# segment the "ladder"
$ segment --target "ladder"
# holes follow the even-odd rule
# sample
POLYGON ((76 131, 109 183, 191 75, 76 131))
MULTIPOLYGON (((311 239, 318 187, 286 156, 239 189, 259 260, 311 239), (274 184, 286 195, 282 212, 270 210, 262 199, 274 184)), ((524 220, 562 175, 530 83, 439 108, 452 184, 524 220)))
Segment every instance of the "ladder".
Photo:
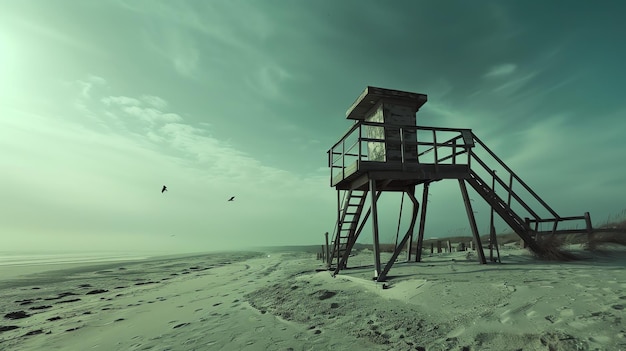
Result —
POLYGON ((338 210, 338 220, 332 246, 331 254, 328 261, 329 267, 336 265, 337 270, 346 268, 347 260, 350 251, 356 241, 356 234, 357 228, 365 203, 368 191, 358 190, 347 190, 344 195, 343 204, 340 204, 338 210))

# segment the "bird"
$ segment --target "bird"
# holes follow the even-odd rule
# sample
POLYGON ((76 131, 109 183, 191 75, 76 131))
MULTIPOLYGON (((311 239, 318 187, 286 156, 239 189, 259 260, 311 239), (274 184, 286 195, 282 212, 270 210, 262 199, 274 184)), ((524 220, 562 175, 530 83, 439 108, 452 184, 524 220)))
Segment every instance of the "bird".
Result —
POLYGON ((165 193, 163 192, 167 191, 167 186, 163 185, 161 192, 161 193, 165 193))
POLYGON ((236 196, 232 196, 228 201, 233 201, 235 197, 236 196))

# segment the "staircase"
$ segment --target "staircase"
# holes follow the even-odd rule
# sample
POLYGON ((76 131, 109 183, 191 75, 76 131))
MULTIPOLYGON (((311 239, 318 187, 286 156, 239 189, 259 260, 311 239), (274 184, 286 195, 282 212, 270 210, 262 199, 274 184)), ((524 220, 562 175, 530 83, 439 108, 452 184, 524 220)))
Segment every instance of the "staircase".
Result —
POLYGON ((470 170, 470 177, 466 180, 472 187, 516 233, 521 237, 534 252, 541 253, 541 249, 529 233, 529 229, 522 218, 517 215, 504 200, 499 197, 488 184, 483 181, 474 171, 470 170))
POLYGON ((581 232, 590 232, 592 228, 588 215, 572 217, 561 217, 524 182, 472 132, 473 147, 465 151, 470 153, 471 165, 468 178, 466 180, 473 188, 529 247, 534 252, 540 255, 544 254, 543 250, 535 240, 538 234, 550 234, 581 232), (570 221, 586 221, 585 229, 579 230, 558 230, 558 225, 570 221), (539 225, 544 223, 552 224, 552 231, 539 231, 539 225), (495 192, 495 185, 503 190, 506 201, 495 192), (479 173, 493 181, 493 185, 488 184, 479 174, 479 173), (511 202, 519 208, 518 212, 512 209, 511 202), (477 152, 482 153, 483 157, 478 157, 477 152), (497 174, 495 168, 500 170, 497 174), (519 214, 523 213, 524 218, 519 214), (513 190, 514 186, 517 190, 513 190))
POLYGON ((338 220, 332 244, 332 248, 328 262, 329 268, 333 267, 334 263, 337 271, 346 268, 347 260, 352 247, 356 241, 356 234, 357 228, 365 203, 367 195, 367 191, 355 190, 347 190, 345 194, 342 205, 340 206, 338 220))

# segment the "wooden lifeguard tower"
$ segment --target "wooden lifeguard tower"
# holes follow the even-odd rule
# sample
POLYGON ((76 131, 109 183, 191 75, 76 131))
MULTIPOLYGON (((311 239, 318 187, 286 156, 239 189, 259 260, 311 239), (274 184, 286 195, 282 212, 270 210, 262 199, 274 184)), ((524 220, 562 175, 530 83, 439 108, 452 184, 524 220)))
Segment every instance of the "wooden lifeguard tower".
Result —
POLYGON ((356 121, 353 125, 328 152, 331 175, 330 185, 336 189, 338 214, 335 230, 326 260, 329 268, 335 274, 346 267, 350 253, 367 221, 371 216, 374 258, 374 278, 378 281, 384 281, 393 264, 405 247, 410 258, 414 231, 419 213, 419 225, 415 260, 421 262, 429 185, 433 182, 449 179, 458 181, 468 217, 479 262, 486 263, 484 252, 466 185, 470 185, 491 207, 491 238, 495 239, 493 216, 495 212, 518 235, 533 252, 542 255, 543 249, 535 239, 542 234, 555 234, 575 232, 592 232, 589 214, 575 217, 561 217, 551 208, 474 134, 471 129, 425 127, 417 125, 416 114, 427 101, 427 95, 368 86, 347 111, 346 118, 356 121), (413 204, 412 215, 408 230, 396 246, 390 260, 382 268, 381 264, 377 202, 383 192, 404 192, 413 204), (585 220, 584 230, 568 229, 558 229, 559 223, 585 220), (423 185, 422 207, 415 196, 415 187, 423 185), (539 230, 543 224, 552 224, 551 230, 539 230))

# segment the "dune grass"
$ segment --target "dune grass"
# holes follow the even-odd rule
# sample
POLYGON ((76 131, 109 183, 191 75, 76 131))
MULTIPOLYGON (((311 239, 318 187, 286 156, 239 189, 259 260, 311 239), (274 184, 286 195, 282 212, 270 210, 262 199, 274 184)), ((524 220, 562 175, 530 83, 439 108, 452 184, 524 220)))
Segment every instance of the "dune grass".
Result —
MULTIPOLYGON (((598 232, 594 233, 590 236, 583 234, 551 235, 542 237, 537 243, 542 251, 538 252, 532 252, 540 259, 556 261, 569 261, 578 259, 578 257, 564 249, 565 246, 578 244, 583 245, 585 249, 592 251, 597 250, 604 246, 612 244, 622 245, 626 246, 626 220, 619 222, 603 224, 599 229, 604 230, 612 230, 609 232, 598 232)), ((430 251, 431 245, 437 250, 437 240, 441 242, 442 249, 446 250, 447 240, 451 242, 453 248, 456 248, 459 243, 465 243, 466 245, 474 239, 470 236, 459 236, 434 239, 425 239, 423 246, 424 251, 430 251)), ((520 237, 514 233, 497 234, 497 241, 499 245, 518 243, 521 241, 520 237)), ((379 247, 381 252, 393 252, 395 248, 394 243, 381 243, 379 247)), ((486 247, 489 242, 489 236, 484 234, 481 238, 483 246, 486 247)), ((360 245, 364 248, 372 249, 372 244, 360 245)), ((412 250, 416 250, 417 243, 413 241, 412 250)))

